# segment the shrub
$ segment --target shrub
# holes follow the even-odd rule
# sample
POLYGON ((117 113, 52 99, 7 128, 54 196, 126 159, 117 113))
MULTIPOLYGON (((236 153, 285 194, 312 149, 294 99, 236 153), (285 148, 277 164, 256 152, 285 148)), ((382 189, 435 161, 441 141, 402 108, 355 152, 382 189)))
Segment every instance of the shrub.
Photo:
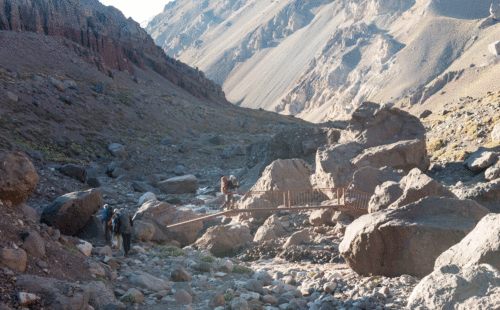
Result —
POLYGON ((445 146, 446 142, 442 139, 432 139, 428 142, 427 147, 429 153, 433 153, 445 146))
POLYGON ((172 246, 163 246, 159 248, 159 251, 162 253, 155 255, 158 256, 158 255, 165 256, 166 254, 167 258, 169 256, 175 257, 182 256, 186 256, 186 253, 179 248, 172 246))
POLYGON ((130 305, 136 303, 136 299, 134 295, 128 295, 124 296, 124 297, 122 301, 125 305, 126 304, 130 305))
POLYGON ((234 293, 230 291, 228 291, 224 296, 224 300, 227 302, 231 302, 235 297, 234 293))
POLYGON ((208 263, 212 263, 216 262, 216 261, 215 257, 209 255, 205 255, 200 258, 200 261, 208 263))
POLYGON ((239 265, 235 265, 233 269, 233 273, 240 274, 253 274, 252 268, 251 270, 250 268, 243 266, 239 265))

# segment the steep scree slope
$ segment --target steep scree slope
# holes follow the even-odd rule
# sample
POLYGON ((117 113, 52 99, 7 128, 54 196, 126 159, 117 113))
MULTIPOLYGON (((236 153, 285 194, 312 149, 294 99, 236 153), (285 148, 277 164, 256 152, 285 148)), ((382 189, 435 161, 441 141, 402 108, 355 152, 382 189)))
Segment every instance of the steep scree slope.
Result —
POLYGON ((498 30, 498 24, 483 29, 479 27, 482 18, 488 17, 491 1, 409 0, 376 1, 370 0, 341 0, 319 1, 315 0, 253 1, 180 1, 172 2, 148 24, 147 31, 168 54, 202 70, 213 80, 222 84, 229 101, 242 106, 265 109, 298 116, 307 120, 318 122, 330 119, 345 119, 362 101, 393 102, 403 106, 423 103, 445 84, 457 77, 456 72, 476 70, 477 66, 490 66, 499 62, 497 58, 486 62, 475 57, 489 58, 488 44, 493 42, 490 35, 498 30), (454 68, 450 78, 448 74, 450 66, 454 68), (476 52, 471 56, 466 52, 472 49, 476 52), (434 86, 422 96, 423 91, 430 86, 434 86))

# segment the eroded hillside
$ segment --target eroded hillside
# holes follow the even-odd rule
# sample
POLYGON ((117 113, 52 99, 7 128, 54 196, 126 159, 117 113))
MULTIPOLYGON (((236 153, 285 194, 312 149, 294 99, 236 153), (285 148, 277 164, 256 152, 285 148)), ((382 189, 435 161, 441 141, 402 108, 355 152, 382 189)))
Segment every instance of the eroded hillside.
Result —
MULTIPOLYGON (((391 102, 404 107, 423 103, 434 95, 448 82, 459 78, 459 74, 483 68, 495 70, 498 58, 488 51, 488 45, 496 40, 492 36, 499 26, 494 19, 484 20, 489 14, 491 1, 468 2, 464 1, 357 1, 349 0, 323 1, 286 1, 217 2, 213 1, 177 1, 169 4, 146 28, 155 40, 168 54, 204 71, 208 77, 221 84, 229 101, 242 106, 269 110, 298 116, 307 120, 318 122, 330 119, 346 119, 351 112, 364 101, 391 102)), ((478 86, 469 80, 462 83, 474 92, 478 86)))

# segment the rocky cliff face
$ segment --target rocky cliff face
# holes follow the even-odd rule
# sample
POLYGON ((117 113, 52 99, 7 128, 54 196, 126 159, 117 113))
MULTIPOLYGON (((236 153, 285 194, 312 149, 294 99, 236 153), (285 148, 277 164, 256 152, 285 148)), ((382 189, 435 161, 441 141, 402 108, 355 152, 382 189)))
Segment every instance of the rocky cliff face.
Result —
POLYGON ((23 31, 34 32, 47 35, 64 37, 78 44, 74 47, 77 52, 85 57, 87 61, 96 65, 100 71, 111 74, 113 70, 127 71, 134 75, 134 65, 144 69, 148 67, 195 95, 205 97, 225 97, 220 86, 205 78, 203 73, 165 55, 162 49, 156 46, 153 40, 139 25, 131 19, 126 19, 121 12, 113 7, 106 7, 96 0, 0 0, 0 30, 23 31))
POLYGON ((481 20, 489 15, 490 0, 476 2, 443 0, 333 0, 233 1, 179 1, 168 5, 148 26, 147 30, 155 40, 169 54, 206 72, 207 76, 223 86, 229 100, 241 106, 266 109, 318 122, 333 119, 345 119, 360 104, 367 100, 399 104, 403 106, 420 105, 448 83, 459 78, 462 71, 476 66, 476 59, 462 57, 466 51, 486 49, 495 27, 480 30, 481 20))

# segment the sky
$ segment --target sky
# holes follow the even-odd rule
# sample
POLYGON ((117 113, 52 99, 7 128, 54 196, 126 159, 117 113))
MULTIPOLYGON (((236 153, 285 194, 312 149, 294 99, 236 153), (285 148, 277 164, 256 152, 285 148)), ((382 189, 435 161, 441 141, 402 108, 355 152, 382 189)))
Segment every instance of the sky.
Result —
POLYGON ((171 0, 100 0, 101 3, 105 5, 110 5, 115 7, 121 11, 127 18, 131 16, 134 20, 142 25, 143 22, 148 21, 152 17, 162 12, 164 7, 171 0))

